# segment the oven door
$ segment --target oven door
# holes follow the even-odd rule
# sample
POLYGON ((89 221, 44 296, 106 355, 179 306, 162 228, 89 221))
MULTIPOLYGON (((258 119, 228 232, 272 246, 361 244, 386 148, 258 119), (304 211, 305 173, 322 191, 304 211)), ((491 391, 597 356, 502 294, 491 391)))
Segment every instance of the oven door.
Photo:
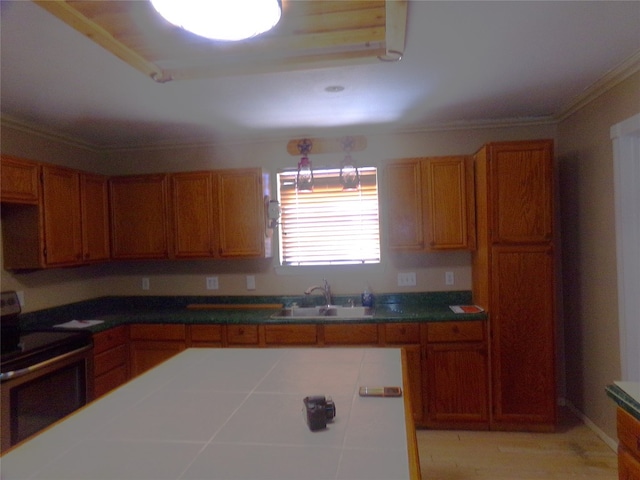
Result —
POLYGON ((2 427, 0 451, 4 452, 10 447, 28 438, 86 404, 91 400, 93 389, 93 364, 92 345, 88 345, 32 366, 2 375, 6 380, 1 383, 1 423, 2 427))

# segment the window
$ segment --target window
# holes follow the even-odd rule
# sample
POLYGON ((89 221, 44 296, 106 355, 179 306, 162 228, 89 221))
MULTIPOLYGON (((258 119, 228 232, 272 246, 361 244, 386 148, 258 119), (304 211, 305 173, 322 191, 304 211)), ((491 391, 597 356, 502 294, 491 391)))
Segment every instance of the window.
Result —
POLYGON ((359 167, 361 188, 354 191, 344 191, 339 177, 340 169, 314 169, 314 187, 312 192, 296 192, 296 171, 282 172, 278 174, 278 193, 281 206, 281 215, 279 232, 281 265, 317 265, 371 264, 380 262, 380 245, 377 176, 377 169, 373 167, 359 167))

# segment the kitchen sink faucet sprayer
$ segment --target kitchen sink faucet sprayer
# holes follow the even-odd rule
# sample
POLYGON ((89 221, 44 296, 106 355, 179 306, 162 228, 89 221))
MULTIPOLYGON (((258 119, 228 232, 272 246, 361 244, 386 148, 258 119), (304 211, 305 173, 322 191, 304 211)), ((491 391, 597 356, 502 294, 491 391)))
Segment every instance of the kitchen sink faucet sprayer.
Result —
POLYGON ((329 284, 327 280, 323 278, 324 286, 315 285, 308 288, 304 291, 304 295, 310 295, 313 291, 318 290, 322 290, 324 294, 325 298, 325 302, 327 306, 331 306, 331 289, 329 284))

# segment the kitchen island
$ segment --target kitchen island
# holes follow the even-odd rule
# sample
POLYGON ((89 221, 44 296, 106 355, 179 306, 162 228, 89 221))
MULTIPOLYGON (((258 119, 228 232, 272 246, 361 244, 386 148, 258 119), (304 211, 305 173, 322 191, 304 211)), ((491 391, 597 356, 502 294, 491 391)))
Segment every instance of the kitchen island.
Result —
POLYGON ((414 427, 410 412, 402 350, 393 348, 253 349, 188 349, 91 404, 39 435, 10 451, 2 457, 2 479, 7 480, 28 478, 39 479, 212 479, 279 479, 418 480, 420 476, 414 427), (336 406, 336 416, 327 429, 311 432, 305 420, 303 398, 309 395, 331 395, 336 406), (399 398, 359 397, 358 386, 403 386, 406 392, 399 398))

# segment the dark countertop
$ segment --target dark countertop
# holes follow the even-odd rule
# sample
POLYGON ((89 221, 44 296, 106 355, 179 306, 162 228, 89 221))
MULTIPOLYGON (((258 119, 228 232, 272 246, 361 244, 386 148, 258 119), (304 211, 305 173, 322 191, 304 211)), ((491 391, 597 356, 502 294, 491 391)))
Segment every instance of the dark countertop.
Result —
MULTIPOLYGON (((260 307, 265 304, 278 304, 289 305, 295 302, 302 306, 308 304, 311 298, 299 297, 153 297, 106 297, 21 315, 21 326, 26 330, 50 328, 57 324, 72 320, 104 320, 99 324, 87 328, 94 333, 119 325, 137 323, 196 324, 261 324, 324 323, 436 322, 468 320, 486 320, 486 313, 472 314, 455 314, 449 309, 449 305, 471 304, 471 292, 432 292, 413 294, 393 294, 376 296, 375 312, 372 318, 344 319, 319 318, 295 319, 285 317, 270 318, 278 309, 260 307), (192 309, 187 307, 194 304, 223 304, 226 308, 220 309, 192 309), (243 308, 249 304, 257 308, 243 308), (232 308, 235 303, 239 308, 232 308)), ((334 304, 345 305, 351 297, 335 297, 334 304)), ((312 301, 320 300, 313 296, 312 301)))
POLYGON ((605 389, 608 396, 614 400, 618 405, 637 419, 640 420, 640 384, 636 382, 624 382, 620 381, 608 386, 605 389))

